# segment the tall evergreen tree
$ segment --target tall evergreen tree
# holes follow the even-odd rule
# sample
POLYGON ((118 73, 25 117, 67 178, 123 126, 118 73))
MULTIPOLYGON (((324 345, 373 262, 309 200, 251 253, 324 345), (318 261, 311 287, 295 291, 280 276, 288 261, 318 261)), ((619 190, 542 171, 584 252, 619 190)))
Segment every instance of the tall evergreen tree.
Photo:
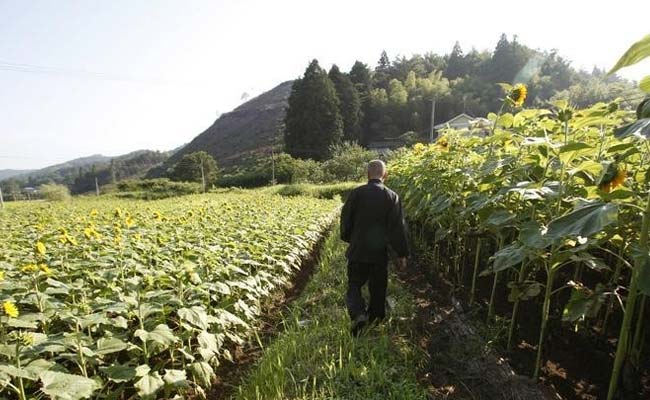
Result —
POLYGON ((391 77, 391 68, 390 61, 387 55, 386 51, 382 51, 382 52, 373 76, 373 87, 378 88, 382 88, 387 90, 391 77))
POLYGON ((288 106, 285 118, 285 143, 286 151, 294 157, 306 159, 311 158, 317 160, 322 160, 330 157, 330 146, 340 142, 343 135, 343 122, 339 110, 339 100, 333 83, 328 77, 326 72, 319 65, 315 58, 307 68, 303 77, 294 82, 288 101, 288 106))
POLYGON ((361 132, 360 139, 361 144, 367 145, 369 141, 368 139, 370 128, 370 124, 372 116, 372 106, 371 97, 372 83, 371 72, 367 65, 359 61, 356 61, 350 71, 350 78, 358 92, 361 104, 361 119, 360 128, 361 132))
POLYGON ((466 75, 465 67, 465 63, 464 56, 461 47, 458 41, 455 43, 451 53, 450 54, 447 61, 447 65, 445 71, 445 76, 449 79, 454 79, 466 75))
POLYGON ((359 95, 349 76, 340 72, 339 68, 334 64, 329 72, 328 76, 334 85, 339 99, 339 110, 343 123, 343 138, 348 141, 360 142, 361 103, 359 95))

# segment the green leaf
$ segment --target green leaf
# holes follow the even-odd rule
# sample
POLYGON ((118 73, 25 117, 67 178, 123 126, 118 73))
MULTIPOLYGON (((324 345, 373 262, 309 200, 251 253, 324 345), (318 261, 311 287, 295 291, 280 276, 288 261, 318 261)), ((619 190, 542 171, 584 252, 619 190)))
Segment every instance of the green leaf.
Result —
POLYGON ((541 226, 537 223, 533 221, 527 221, 522 224, 520 228, 519 239, 525 246, 534 249, 543 249, 547 247, 551 244, 542 234, 541 230, 541 226))
POLYGON ((197 380, 200 386, 207 388, 211 387, 213 379, 216 378, 214 371, 210 365, 206 362, 196 362, 189 365, 190 372, 191 372, 193 377, 197 380))
POLYGON ((498 210, 491 213, 486 222, 491 225, 498 227, 504 226, 511 222, 515 219, 515 215, 508 211, 501 209, 503 210, 498 210))
POLYGON ((126 382, 130 381, 136 377, 136 368, 131 366, 123 365, 116 364, 109 367, 103 368, 102 370, 109 380, 117 383, 126 382))
POLYGON ((203 331, 198 335, 197 339, 199 346, 199 352, 205 361, 210 361, 213 357, 217 355, 219 350, 223 344, 223 340, 218 340, 217 336, 206 331, 203 331))
POLYGON ((117 338, 100 338, 97 342, 97 347, 95 351, 96 354, 104 355, 113 353, 121 351, 127 349, 127 344, 121 340, 117 338))
POLYGON ((144 376, 137 381, 134 386, 137 390, 139 396, 144 397, 151 397, 159 390, 164 386, 164 382, 159 373, 155 371, 144 376))
POLYGON ((44 371, 38 375, 42 383, 41 391, 49 396, 53 399, 68 400, 72 400, 83 399, 91 397, 93 393, 101 388, 100 384, 96 381, 83 376, 51 371, 44 371))
POLYGON ((178 341, 178 338, 174 334, 172 330, 165 324, 159 324, 153 331, 149 332, 139 329, 135 331, 134 336, 138 337, 143 341, 150 341, 155 342, 162 345, 162 346, 166 347, 178 341))
POLYGON ((600 232, 606 227, 618 221, 618 206, 611 203, 592 203, 575 210, 565 215, 550 222, 545 237, 552 240, 563 238, 567 238, 579 236, 586 238, 596 233, 600 232))
POLYGON ((585 143, 581 142, 573 142, 563 146, 559 150, 560 158, 564 163, 568 163, 578 157, 592 153, 594 147, 585 143))
POLYGON ((616 64, 608 73, 609 76, 614 73, 620 69, 634 64, 642 60, 650 55, 650 35, 647 35, 639 41, 633 44, 624 54, 619 60, 616 64))
POLYGON ((501 271, 513 266, 520 264, 526 259, 526 253, 524 248, 517 243, 514 243, 510 245, 503 248, 494 255, 494 261, 492 270, 495 272, 501 271))
POLYGON ((18 377, 30 380, 37 380, 39 375, 34 372, 24 368, 19 368, 13 365, 7 364, 0 364, 0 372, 8 375, 12 377, 18 377))
POLYGON ((640 89, 647 93, 650 93, 650 75, 648 75, 641 79, 639 86, 640 89))
POLYGON ((583 286, 583 285, 574 283, 570 299, 563 311, 562 319, 563 321, 574 322, 580 319, 590 317, 595 317, 600 309, 604 301, 604 296, 601 284, 599 290, 593 291, 583 286))
POLYGON ((178 316, 182 320, 199 329, 204 330, 208 329, 208 317, 207 313, 203 307, 198 306, 194 306, 190 308, 182 308, 177 311, 178 316))
POLYGON ((163 378, 164 382, 169 385, 179 387, 188 387, 189 385, 187 381, 186 372, 182 370, 171 369, 167 369, 163 378))

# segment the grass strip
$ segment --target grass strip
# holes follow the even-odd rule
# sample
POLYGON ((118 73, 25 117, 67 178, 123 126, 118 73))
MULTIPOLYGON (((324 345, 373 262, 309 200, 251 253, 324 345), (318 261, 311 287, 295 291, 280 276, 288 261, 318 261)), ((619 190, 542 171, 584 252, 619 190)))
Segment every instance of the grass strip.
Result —
POLYGON ((296 299, 285 313, 279 335, 265 348, 262 356, 248 374, 234 397, 241 400, 273 399, 426 399, 425 389, 417 382, 416 373, 426 359, 413 340, 415 310, 412 296, 392 278, 389 282, 388 294, 392 307, 388 320, 382 324, 370 327, 360 338, 353 338, 349 332, 350 324, 345 310, 346 262, 344 254, 345 244, 338 239, 338 227, 334 228, 326 239, 316 271, 300 297, 296 299))

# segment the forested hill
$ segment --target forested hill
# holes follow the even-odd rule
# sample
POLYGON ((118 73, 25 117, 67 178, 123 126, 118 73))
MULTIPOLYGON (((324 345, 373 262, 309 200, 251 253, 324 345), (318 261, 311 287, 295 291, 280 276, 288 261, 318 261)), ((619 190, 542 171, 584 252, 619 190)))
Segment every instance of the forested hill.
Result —
POLYGON ((30 186, 35 187, 45 183, 55 183, 67 185, 73 193, 82 193, 94 190, 96 177, 100 185, 106 184, 122 179, 143 177, 145 173, 153 167, 160 164, 168 158, 171 152, 164 152, 145 150, 139 150, 121 156, 109 157, 98 154, 73 160, 15 176, 1 181, 4 193, 19 192, 22 187, 30 186))
MULTIPOLYGON (((316 71, 325 74, 335 89, 340 116, 340 123, 334 123, 327 130, 339 125, 338 139, 351 139, 366 144, 378 139, 395 137, 410 131, 422 134, 428 131, 431 120, 431 100, 436 99, 435 123, 441 123, 463 112, 475 116, 483 116, 498 111, 502 94, 498 82, 524 82, 528 87, 527 107, 541 106, 551 100, 562 98, 570 100, 575 106, 583 106, 620 97, 627 98, 636 96, 639 92, 632 83, 614 76, 607 77, 604 72, 595 68, 590 72, 575 70, 569 61, 554 51, 535 50, 503 35, 492 51, 463 50, 457 42, 449 54, 443 55, 432 53, 396 57, 392 61, 384 51, 374 68, 357 61, 349 72, 341 72, 335 65, 328 73, 316 65, 316 71)), ((167 160, 163 166, 151 172, 148 176, 160 176, 185 154, 203 150, 211 154, 221 167, 228 169, 241 164, 249 164, 254 155, 270 152, 271 143, 282 144, 285 136, 277 131, 284 122, 290 94, 294 81, 288 81, 223 115, 183 149, 167 160)), ((306 119, 305 123, 315 137, 321 135, 313 127, 319 110, 328 109, 328 100, 313 98, 333 91, 307 85, 308 96, 297 101, 293 111, 306 119), (319 104, 315 110, 307 109, 319 104)), ((294 155, 308 158, 319 153, 311 148, 317 140, 307 138, 294 155)))
POLYGON ((210 127, 173 155, 164 163, 163 168, 151 171, 150 176, 157 176, 163 173, 165 169, 171 167, 186 154, 198 151, 205 151, 211 154, 217 161, 220 167, 234 166, 243 160, 251 157, 260 152, 270 152, 270 148, 274 140, 280 144, 282 140, 282 133, 279 129, 284 117, 287 100, 294 81, 287 81, 241 105, 232 111, 221 115, 210 127))

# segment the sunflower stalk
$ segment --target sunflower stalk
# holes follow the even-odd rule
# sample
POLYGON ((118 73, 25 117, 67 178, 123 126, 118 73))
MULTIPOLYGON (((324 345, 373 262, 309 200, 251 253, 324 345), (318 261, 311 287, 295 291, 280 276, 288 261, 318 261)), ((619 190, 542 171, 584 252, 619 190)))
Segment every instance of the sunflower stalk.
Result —
POLYGON ((639 243, 639 248, 644 257, 636 257, 635 263, 630 282, 628 298, 625 305, 623 321, 621 325, 615 358, 609 385, 607 400, 613 400, 615 395, 622 366, 624 361, 627 357, 629 349, 628 346, 631 323, 635 309, 638 292, 639 278, 640 274, 646 260, 649 248, 648 240, 650 227, 650 193, 649 191, 645 210, 643 214, 639 243))

